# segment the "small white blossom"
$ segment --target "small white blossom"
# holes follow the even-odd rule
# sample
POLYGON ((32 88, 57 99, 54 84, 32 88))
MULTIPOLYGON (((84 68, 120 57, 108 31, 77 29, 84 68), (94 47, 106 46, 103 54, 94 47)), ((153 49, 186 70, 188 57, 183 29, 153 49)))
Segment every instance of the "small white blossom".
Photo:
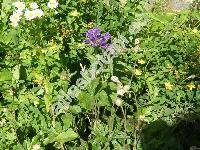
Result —
POLYGON ((117 94, 122 96, 127 92, 129 92, 127 91, 131 88, 130 87, 129 85, 125 85, 124 87, 121 85, 119 85, 117 89, 117 94))
POLYGON ((130 87, 129 85, 125 85, 123 88, 125 92, 129 92, 127 91, 131 88, 130 87))
POLYGON ((135 45, 139 45, 140 44, 140 40, 141 39, 137 38, 135 40, 135 45))
POLYGON ((149 121, 144 115, 140 115, 139 118, 140 121, 149 123, 149 121))
POLYGON ((22 13, 21 11, 15 11, 17 12, 13 12, 13 13, 10 17, 11 25, 15 27, 18 26, 18 22, 20 21, 22 13))
POLYGON ((16 27, 20 24, 17 22, 11 22, 11 25, 14 27, 16 27))
POLYGON ((38 7, 37 3, 36 2, 32 2, 31 4, 30 2, 30 8, 33 9, 37 9, 38 7))
POLYGON ((112 76, 111 78, 111 82, 112 81, 116 83, 120 83, 120 82, 117 76, 112 76))
POLYGON ((19 10, 21 10, 21 11, 25 9, 25 3, 20 1, 18 1, 12 4, 19 10))
POLYGON ((25 16, 26 20, 31 20, 35 18, 36 18, 36 14, 35 11, 26 10, 25 12, 25 16))
POLYGON ((125 89, 124 91, 123 86, 119 85, 121 86, 118 86, 117 90, 117 94, 123 96, 125 93, 125 89))
POLYGON ((117 107, 122 106, 122 100, 119 98, 118 97, 115 101, 115 105, 119 106, 117 107))
POLYGON ((32 150, 40 150, 40 145, 36 144, 34 146, 33 144, 32 150))
POLYGON ((4 108, 3 111, 4 112, 8 112, 8 108, 4 108))
POLYGON ((44 14, 43 10, 39 9, 35 9, 34 12, 36 17, 41 18, 44 14))
POLYGON ((50 0, 47 4, 47 5, 50 9, 54 9, 58 7, 58 3, 57 0, 50 0))

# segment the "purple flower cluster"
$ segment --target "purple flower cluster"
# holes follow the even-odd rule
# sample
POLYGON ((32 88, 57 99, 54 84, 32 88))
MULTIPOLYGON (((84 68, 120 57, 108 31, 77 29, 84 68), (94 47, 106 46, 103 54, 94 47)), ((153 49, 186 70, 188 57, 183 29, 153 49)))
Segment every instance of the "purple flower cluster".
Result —
POLYGON ((101 35, 101 33, 100 29, 96 27, 96 28, 91 29, 86 32, 86 36, 88 39, 83 42, 86 44, 90 44, 94 47, 100 46, 101 47, 105 49, 107 49, 110 45, 109 43, 108 45, 108 40, 111 39, 111 35, 108 32, 103 35, 101 35))

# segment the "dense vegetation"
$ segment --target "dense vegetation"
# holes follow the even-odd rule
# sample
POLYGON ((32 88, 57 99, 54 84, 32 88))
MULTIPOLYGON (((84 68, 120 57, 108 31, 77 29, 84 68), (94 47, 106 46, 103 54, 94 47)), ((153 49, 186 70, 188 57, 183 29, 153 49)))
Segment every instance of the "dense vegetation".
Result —
MULTIPOLYGON (((113 149, 120 150, 124 149, 147 150, 181 150, 188 149, 192 146, 200 146, 200 115, 199 111, 200 101, 200 23, 199 2, 195 1, 182 10, 180 5, 175 10, 171 5, 170 1, 158 1, 150 2, 138 0, 49 0, 35 0, 36 4, 29 0, 15 2, 11 0, 1 0, 0 33, 0 149, 5 150, 12 149, 16 150, 63 149, 87 149, 102 150, 113 149), (84 79, 86 85, 72 97, 67 96, 72 86, 77 84, 77 79, 84 79), (103 59, 109 52, 113 56, 107 64, 103 59), (86 71, 92 69, 93 77, 88 76, 86 71), (93 66, 97 62, 96 71, 93 66)), ((75 91, 71 91, 72 96, 75 91)))

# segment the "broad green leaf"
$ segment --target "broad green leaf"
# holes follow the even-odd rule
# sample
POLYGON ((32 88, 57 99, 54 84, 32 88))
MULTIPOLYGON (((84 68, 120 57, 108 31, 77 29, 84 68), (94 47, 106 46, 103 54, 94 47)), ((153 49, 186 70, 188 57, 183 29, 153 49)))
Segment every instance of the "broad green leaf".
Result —
POLYGON ((69 113, 67 113, 62 116, 62 120, 64 124, 63 127, 64 129, 68 129, 72 124, 73 120, 73 115, 69 113))
POLYGON ((20 78, 20 69, 21 65, 19 65, 21 64, 17 65, 13 68, 12 72, 14 81, 15 80, 19 80, 20 78))
POLYGON ((6 70, 5 70, 1 72, 0 73, 0 82, 3 81, 8 81, 12 80, 12 73, 10 71, 6 70))
POLYGON ((69 107, 69 111, 72 113, 80 113, 82 111, 80 106, 76 105, 71 106, 69 107))
POLYGON ((78 134, 73 131, 72 129, 69 129, 65 132, 60 133, 56 138, 55 136, 55 141, 58 142, 63 143, 74 140, 75 139, 78 137, 78 134))

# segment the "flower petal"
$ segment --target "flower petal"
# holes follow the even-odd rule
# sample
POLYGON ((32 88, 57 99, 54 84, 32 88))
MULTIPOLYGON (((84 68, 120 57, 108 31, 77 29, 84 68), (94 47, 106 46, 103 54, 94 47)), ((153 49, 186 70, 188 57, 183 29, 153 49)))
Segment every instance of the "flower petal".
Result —
POLYGON ((87 39, 89 40, 84 40, 85 45, 86 44, 90 44, 91 42, 91 40, 87 39))

